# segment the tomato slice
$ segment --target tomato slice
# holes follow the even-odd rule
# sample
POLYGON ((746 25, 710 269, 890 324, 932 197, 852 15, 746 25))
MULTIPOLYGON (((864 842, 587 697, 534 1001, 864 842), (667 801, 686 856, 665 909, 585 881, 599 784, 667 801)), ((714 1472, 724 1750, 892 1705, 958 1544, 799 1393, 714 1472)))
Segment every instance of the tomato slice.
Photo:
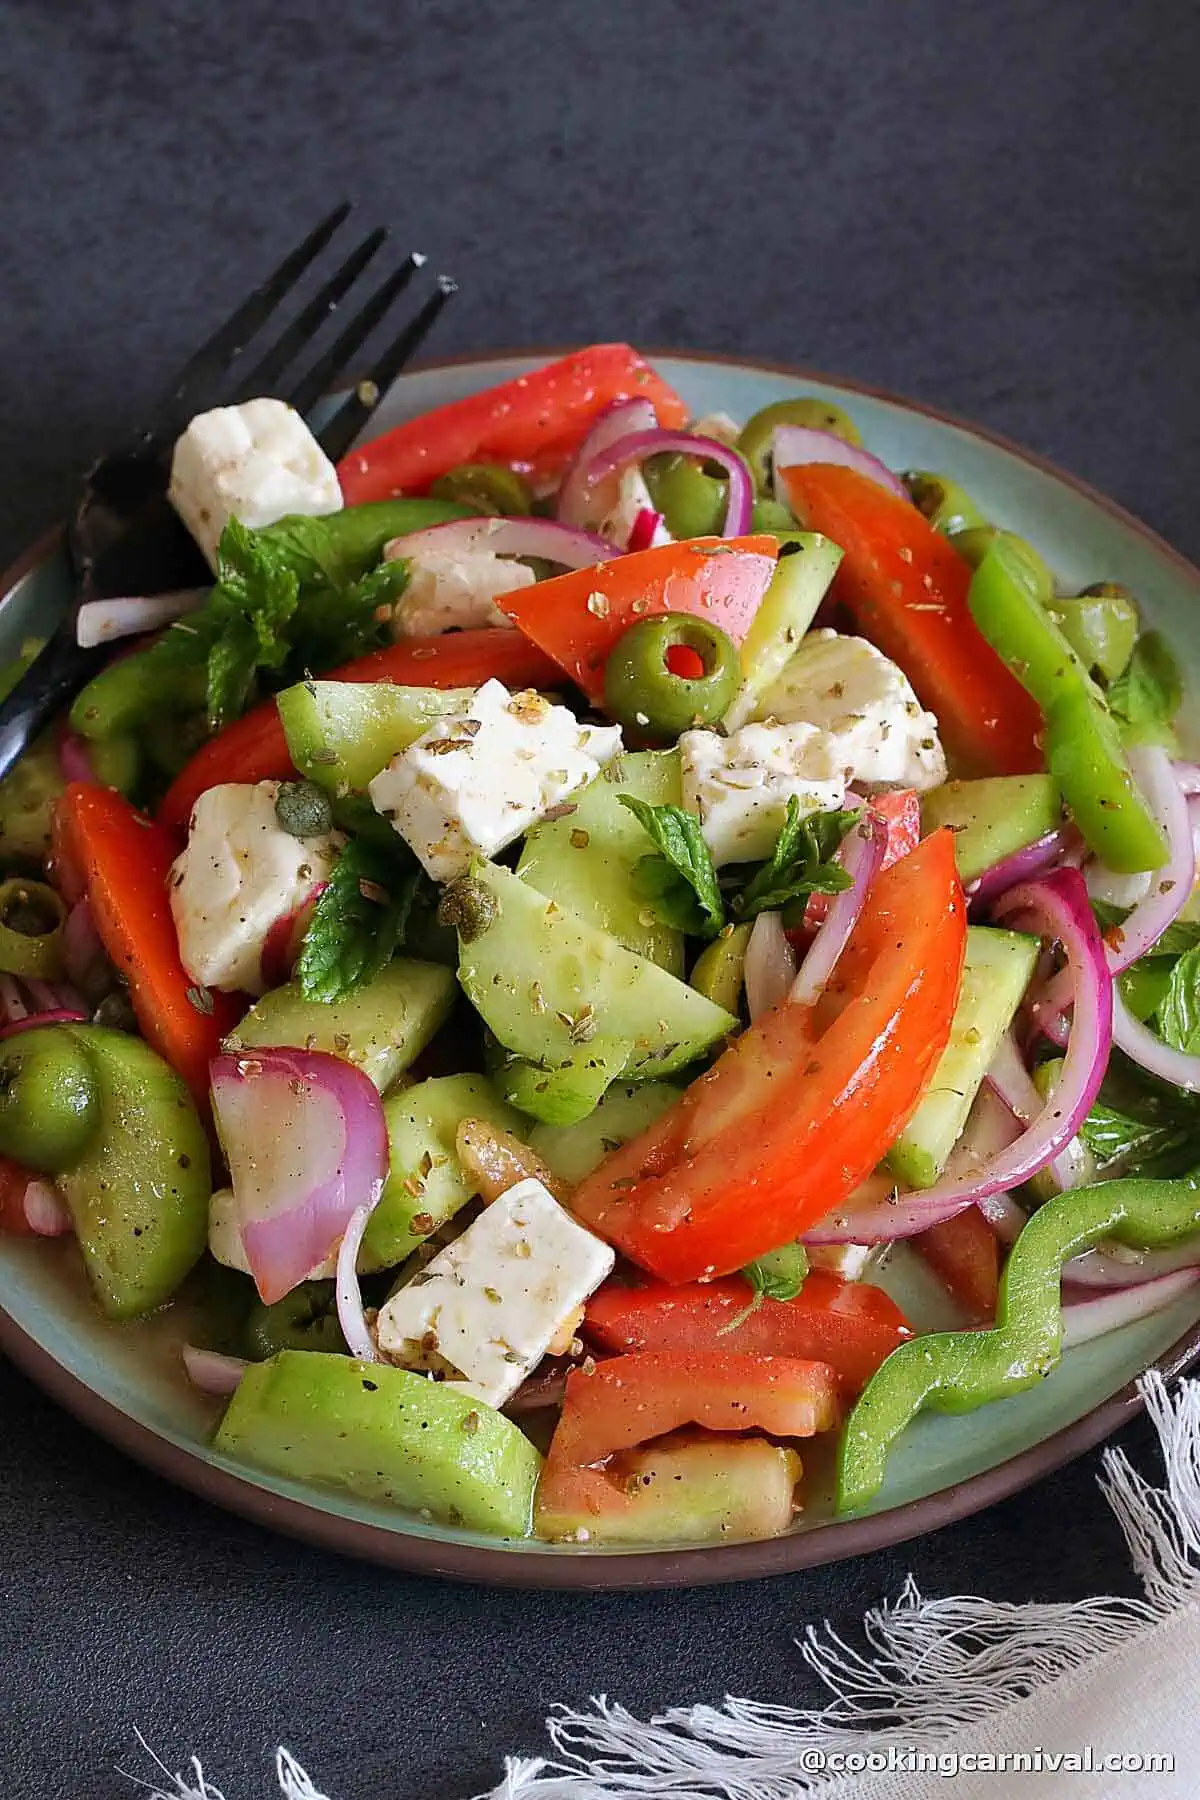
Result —
POLYGON ((829 1272, 813 1270, 794 1299, 783 1302, 764 1297, 749 1311, 753 1291, 741 1276, 679 1286, 654 1281, 634 1288, 609 1281, 588 1302, 584 1329, 589 1341, 608 1352, 656 1351, 691 1352, 728 1350, 817 1360, 833 1369, 844 1392, 857 1393, 891 1351, 913 1334, 902 1312, 888 1295, 870 1283, 845 1280, 829 1272))
POLYGON ((978 1207, 971 1207, 913 1237, 911 1242, 959 1306, 970 1324, 990 1324, 995 1319, 1000 1267, 1000 1245, 994 1230, 978 1207))
POLYGON ((777 471, 787 498, 803 524, 832 538, 845 552, 831 587, 832 598, 845 604, 863 634, 904 669, 922 703, 938 717, 941 735, 961 774, 1037 773, 1045 766, 1037 738, 1043 723, 1039 709, 987 642, 972 619, 966 599, 973 570, 948 540, 933 528, 917 508, 851 468, 814 464, 777 471))
POLYGON ((35 1173, 9 1158, 0 1157, 0 1234, 28 1236, 34 1234, 25 1210, 24 1201, 26 1191, 30 1183, 38 1178, 35 1173))
MULTIPOLYGON (((875 795, 870 800, 871 811, 884 822, 886 829, 886 842, 880 869, 880 873, 915 848, 921 837, 921 820, 919 795, 910 789, 875 795)), ((831 896, 815 893, 808 898, 802 923, 787 934, 794 947, 805 948, 813 932, 828 914, 831 896)))
POLYGON ((688 410, 673 389, 627 344, 604 344, 582 349, 530 373, 428 412, 351 451, 338 466, 339 480, 347 506, 406 493, 424 493, 433 481, 459 464, 482 461, 501 462, 541 479, 560 473, 598 415, 618 400, 643 397, 654 405, 660 426, 679 430, 687 421, 688 410))
POLYGON ((539 1486, 537 1513, 539 1521, 608 1513, 619 1490, 601 1465, 614 1456, 692 1423, 725 1434, 757 1430, 782 1439, 805 1438, 835 1427, 839 1419, 839 1390, 834 1372, 821 1362, 724 1351, 646 1352, 619 1356, 569 1374, 563 1411, 555 1431, 539 1486))
POLYGON ((626 629, 640 618, 674 611, 701 616, 723 630, 737 644, 741 643, 775 571, 778 543, 774 537, 761 534, 734 539, 700 538, 655 547, 544 581, 499 597, 496 603, 527 637, 557 663, 596 705, 604 702, 604 663, 626 629))
POLYGON ((879 877, 827 990, 812 1008, 785 1002, 752 1024, 650 1129, 606 1158, 575 1192, 570 1205, 579 1218, 642 1267, 674 1284, 729 1273, 803 1231, 836 1208, 881 1159, 911 1115, 949 1038, 966 948, 965 910, 950 831, 942 828, 879 877))

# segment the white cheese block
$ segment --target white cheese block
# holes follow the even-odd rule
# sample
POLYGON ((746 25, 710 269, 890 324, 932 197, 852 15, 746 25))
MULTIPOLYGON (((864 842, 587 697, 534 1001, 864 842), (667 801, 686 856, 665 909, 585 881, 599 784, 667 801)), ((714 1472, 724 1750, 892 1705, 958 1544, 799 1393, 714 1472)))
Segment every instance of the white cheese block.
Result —
POLYGON ((680 738, 683 803, 696 814, 716 865, 761 860, 771 855, 786 817, 788 801, 795 796, 804 815, 839 808, 845 795, 845 778, 827 734, 810 724, 750 724, 725 737, 703 730, 686 731, 680 738))
MULTIPOLYGON (((409 559, 409 581, 393 611, 392 631, 395 637, 438 635, 451 630, 488 627, 516 628, 495 603, 496 596, 534 584, 534 571, 521 562, 503 558, 485 550, 452 552, 429 550, 409 559)), ((385 559, 403 559, 402 540, 394 540, 385 551, 385 559)))

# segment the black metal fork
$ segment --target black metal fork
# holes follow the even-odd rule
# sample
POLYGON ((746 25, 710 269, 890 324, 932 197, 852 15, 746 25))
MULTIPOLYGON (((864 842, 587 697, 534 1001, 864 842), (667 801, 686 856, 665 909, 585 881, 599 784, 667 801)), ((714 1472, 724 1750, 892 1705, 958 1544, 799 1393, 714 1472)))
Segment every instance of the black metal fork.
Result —
MULTIPOLYGON (((193 416, 212 407, 266 394, 285 399, 304 416, 344 377, 354 357, 418 275, 427 259, 412 252, 385 278, 323 352, 301 373, 296 368, 333 312, 355 286, 388 237, 384 228, 368 232, 252 366, 243 372, 244 357, 307 272, 315 265, 352 209, 344 202, 323 219, 212 335, 177 374, 145 426, 126 445, 102 457, 87 474, 65 538, 77 585, 76 603, 96 597, 157 592, 200 585, 211 578, 208 567, 166 498, 173 444, 193 416)), ((0 707, 0 779, 6 774, 33 740, 101 667, 110 652, 106 646, 83 648, 77 644, 74 607, 0 707)), ((336 462, 352 445, 380 397, 420 347, 457 287, 450 278, 438 275, 431 294, 375 359, 373 367, 316 435, 327 455, 336 462)))

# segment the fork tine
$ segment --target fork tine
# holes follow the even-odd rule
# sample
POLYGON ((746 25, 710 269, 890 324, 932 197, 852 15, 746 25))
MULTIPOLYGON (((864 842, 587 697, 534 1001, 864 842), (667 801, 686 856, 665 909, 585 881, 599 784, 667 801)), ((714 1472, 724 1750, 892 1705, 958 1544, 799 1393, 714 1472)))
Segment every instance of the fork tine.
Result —
POLYGON ((350 202, 343 202, 318 224, 183 366, 168 390, 145 437, 172 439, 192 416, 217 400, 218 384, 241 349, 254 336, 332 238, 351 210, 350 202))
POLYGON ((305 413, 342 377, 350 360, 384 317, 395 299, 406 290, 426 259, 420 252, 412 252, 372 295, 330 347, 299 380, 288 398, 297 411, 305 413))
POLYGON ((366 237, 262 357, 241 384, 234 403, 274 392, 284 372, 302 352, 340 301, 353 285, 387 238, 387 230, 379 227, 366 237))
POLYGON ((457 284, 452 278, 440 275, 434 293, 411 321, 382 353, 367 379, 346 400, 317 436, 327 455, 335 462, 345 455, 371 415, 377 402, 425 340, 439 315, 457 291, 457 284))

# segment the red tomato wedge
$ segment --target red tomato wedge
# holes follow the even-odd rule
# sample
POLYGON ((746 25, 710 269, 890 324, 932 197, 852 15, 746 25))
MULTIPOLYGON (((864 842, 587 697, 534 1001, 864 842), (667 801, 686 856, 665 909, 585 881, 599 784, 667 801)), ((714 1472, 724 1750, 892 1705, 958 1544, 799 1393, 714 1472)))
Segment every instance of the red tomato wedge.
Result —
MULTIPOLYGON (((886 843, 881 865, 881 872, 912 850, 920 840, 921 832, 920 802, 918 794, 912 789, 874 795, 871 800, 871 810, 886 826, 886 843)), ((829 910, 830 896, 814 893, 809 897, 801 925, 788 933, 789 940, 798 948, 805 947, 815 929, 825 918, 829 910)))
POLYGON ((716 1432, 739 1433, 756 1429, 779 1439, 805 1438, 833 1428, 839 1421, 839 1392, 833 1371, 820 1362, 722 1351, 625 1354, 595 1365, 590 1373, 578 1368, 568 1376, 563 1412, 554 1434, 539 1486, 537 1508, 539 1518, 594 1517, 610 1511, 617 1487, 600 1465, 613 1456, 692 1423, 716 1432))
POLYGON ((26 1190, 31 1182, 40 1178, 35 1173, 9 1158, 0 1157, 0 1234, 28 1236, 35 1234, 26 1213, 24 1202, 26 1190))
POLYGON ((785 495, 803 524, 832 538, 845 552, 829 592, 849 610, 862 633, 905 670, 921 702, 938 717, 941 736, 960 774, 992 775, 1038 772, 1045 766, 1037 739, 1043 723, 1040 710, 985 640, 968 612, 967 595, 972 573, 969 564, 911 503, 890 493, 854 469, 814 463, 778 471, 785 495))
POLYGON ((813 1270, 794 1299, 782 1302, 765 1297, 749 1311, 753 1291, 742 1276, 675 1287, 655 1281, 636 1288, 607 1282, 588 1302, 584 1330, 590 1341, 605 1351, 620 1353, 646 1350, 688 1353, 727 1350, 816 1360, 832 1368, 844 1393, 857 1393, 895 1347, 913 1334, 903 1314, 888 1295, 870 1283, 849 1281, 828 1272, 813 1270))
POLYGON ((910 1241, 959 1306, 970 1324, 990 1324, 995 1317, 1000 1271, 1000 1244, 993 1229, 978 1207, 971 1207, 913 1237, 910 1241))
POLYGON ((776 538, 762 534, 732 539, 701 538, 655 547, 544 581, 497 598, 498 607, 579 686, 595 705, 604 702, 604 663, 626 629, 641 618, 669 612, 693 614, 707 619, 740 645, 775 571, 778 544, 776 538))
MULTIPOLYGON (((482 629, 405 640, 369 653, 326 674, 321 679, 368 683, 379 682, 440 688, 478 686, 492 677, 511 687, 542 687, 560 682, 560 669, 518 632, 502 629, 482 629)), ((174 830, 184 831, 197 797, 209 788, 229 782, 250 783, 288 777, 295 773, 274 699, 255 707, 202 746, 172 783, 158 810, 158 821, 174 830)))
POLYGON ((618 400, 643 397, 654 405, 660 426, 678 430, 686 423, 689 411, 672 388, 627 344, 603 344, 580 350, 535 371, 428 412, 351 451, 337 467, 346 505, 426 491, 431 483, 459 464, 484 461, 499 462, 543 478, 562 471, 597 416, 618 400))
POLYGON ((657 1122, 610 1156, 575 1190, 570 1209, 638 1265, 674 1284, 729 1273, 795 1237, 835 1209, 880 1160, 914 1110, 949 1037, 967 939, 965 908, 949 829, 934 832, 878 879, 827 990, 812 1008, 783 1003, 751 1025, 657 1122))
POLYGON ((197 988, 183 968, 168 893, 168 875, 178 847, 165 827, 141 815, 115 790, 76 782, 67 787, 55 811, 55 853, 83 873, 96 930, 109 957, 126 980, 139 1027, 149 1043, 182 1077, 203 1109, 207 1108, 209 1064, 246 1006, 237 996, 197 988))

